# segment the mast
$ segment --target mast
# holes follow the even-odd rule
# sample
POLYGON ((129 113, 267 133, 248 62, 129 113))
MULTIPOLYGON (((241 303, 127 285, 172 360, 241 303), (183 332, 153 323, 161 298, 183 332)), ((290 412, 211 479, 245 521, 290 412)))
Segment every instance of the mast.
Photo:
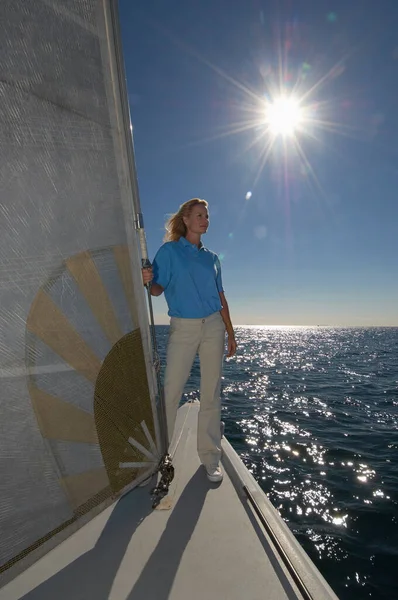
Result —
MULTIPOLYGON (((132 188, 132 200, 135 217, 134 222, 138 233, 141 251, 142 267, 147 268, 151 266, 148 255, 144 221, 141 207, 137 174, 135 159, 133 129, 129 105, 124 62, 123 57, 118 4, 118 0, 109 0, 116 63, 120 93, 120 98, 126 149, 132 188)), ((147 285, 147 294, 153 355, 157 382, 158 404, 158 411, 162 448, 162 458, 159 465, 159 470, 161 474, 161 481, 154 491, 155 505, 168 490, 168 486, 174 475, 174 471, 168 451, 170 441, 168 434, 165 401, 160 371, 161 367, 158 351, 154 319, 153 306, 150 285, 147 285)))

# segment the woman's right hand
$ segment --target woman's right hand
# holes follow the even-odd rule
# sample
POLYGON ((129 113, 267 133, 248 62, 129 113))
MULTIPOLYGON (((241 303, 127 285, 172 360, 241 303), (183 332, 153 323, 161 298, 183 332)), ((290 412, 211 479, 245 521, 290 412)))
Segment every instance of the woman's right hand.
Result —
POLYGON ((153 279, 153 271, 152 267, 148 268, 143 268, 142 270, 142 274, 143 282, 144 286, 151 282, 153 279))

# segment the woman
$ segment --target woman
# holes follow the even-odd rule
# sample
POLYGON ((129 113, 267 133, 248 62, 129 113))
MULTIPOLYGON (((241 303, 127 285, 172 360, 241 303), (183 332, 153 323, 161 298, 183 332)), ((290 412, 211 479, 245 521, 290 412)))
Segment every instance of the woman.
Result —
POLYGON ((236 353, 236 342, 222 283, 220 262, 218 256, 203 246, 201 236, 207 231, 209 224, 208 202, 195 198, 181 205, 177 213, 171 216, 166 226, 165 242, 156 254, 152 269, 143 269, 143 284, 151 283, 151 295, 160 296, 164 291, 171 318, 164 386, 168 434, 171 442, 178 407, 196 355, 199 353, 201 375, 197 446, 200 459, 205 468, 210 482, 220 482, 223 477, 219 462, 221 457, 221 404, 220 395, 222 368, 226 331, 228 335, 228 357, 236 353))

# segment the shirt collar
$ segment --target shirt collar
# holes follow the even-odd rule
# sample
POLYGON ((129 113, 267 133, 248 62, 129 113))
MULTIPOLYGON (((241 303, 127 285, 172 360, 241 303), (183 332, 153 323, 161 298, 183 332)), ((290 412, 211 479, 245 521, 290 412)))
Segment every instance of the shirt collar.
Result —
POLYGON ((185 237, 181 236, 179 240, 180 243, 185 247, 189 247, 197 251, 204 249, 204 246, 202 242, 201 241, 199 247, 189 242, 185 237))

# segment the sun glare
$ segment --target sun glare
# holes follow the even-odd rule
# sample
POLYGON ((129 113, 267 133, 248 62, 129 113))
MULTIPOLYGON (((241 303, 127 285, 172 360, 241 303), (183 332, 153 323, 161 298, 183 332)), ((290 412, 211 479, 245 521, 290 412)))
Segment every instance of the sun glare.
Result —
MULTIPOLYGON (((321 88, 344 73, 346 57, 342 58, 323 73, 317 73, 308 62, 297 64, 297 58, 288 55, 283 48, 289 49, 293 42, 289 39, 282 39, 278 41, 279 49, 275 49, 275 67, 269 60, 257 66, 263 81, 258 88, 252 87, 238 80, 193 50, 188 48, 191 53, 214 72, 221 79, 235 88, 239 93, 239 102, 231 101, 232 114, 236 114, 235 119, 220 127, 219 131, 207 138, 201 139, 188 145, 195 145, 250 132, 254 135, 243 139, 242 154, 258 148, 257 158, 254 152, 251 156, 256 163, 256 173, 251 184, 251 192, 246 193, 246 201, 250 200, 252 193, 269 161, 273 166, 282 165, 275 173, 281 173, 287 197, 289 193, 288 189, 292 168, 313 189, 316 195, 325 195, 320 182, 306 152, 310 147, 310 143, 320 142, 320 135, 326 132, 352 137, 355 129, 333 119, 335 99, 321 98, 320 93, 321 88)), ((334 12, 329 21, 335 20, 334 12)))
POLYGON ((275 135, 290 136, 296 132, 303 120, 302 111, 299 103, 295 98, 283 96, 267 104, 265 110, 265 115, 266 123, 271 133, 275 135))

